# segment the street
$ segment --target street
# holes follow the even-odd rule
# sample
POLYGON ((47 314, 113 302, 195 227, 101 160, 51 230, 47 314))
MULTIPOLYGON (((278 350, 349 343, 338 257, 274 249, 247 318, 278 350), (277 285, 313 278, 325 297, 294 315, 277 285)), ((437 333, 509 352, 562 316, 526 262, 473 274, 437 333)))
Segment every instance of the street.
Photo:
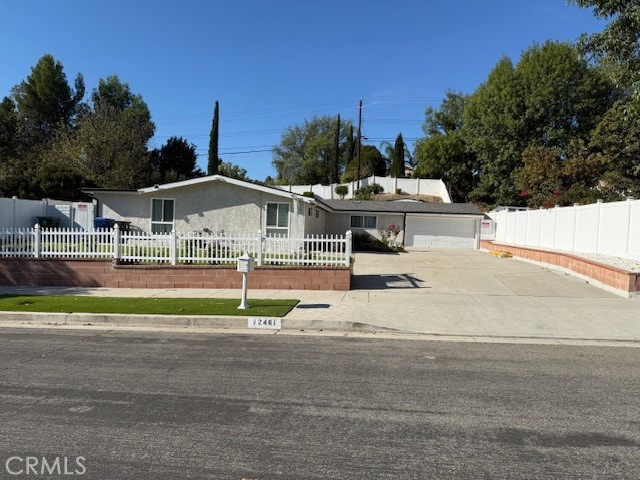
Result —
POLYGON ((580 478, 638 478, 640 467, 640 355, 637 348, 431 342, 419 340, 295 335, 256 335, 82 330, 4 329, 0 330, 0 478, 34 478, 65 478, 70 475, 40 475, 42 466, 66 457, 73 477, 97 479, 299 479, 580 478), (27 469, 27 457, 32 457, 32 472, 27 469))

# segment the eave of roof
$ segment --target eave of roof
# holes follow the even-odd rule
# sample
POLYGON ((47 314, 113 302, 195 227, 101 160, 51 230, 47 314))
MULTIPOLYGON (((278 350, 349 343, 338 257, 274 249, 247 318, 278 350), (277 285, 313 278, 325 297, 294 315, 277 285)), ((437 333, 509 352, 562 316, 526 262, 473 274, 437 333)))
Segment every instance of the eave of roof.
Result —
POLYGON ((374 201, 334 200, 318 200, 318 203, 325 205, 331 212, 368 212, 391 213, 425 214, 466 215, 475 215, 480 217, 483 215, 475 205, 468 203, 417 202, 396 202, 374 201))
POLYGON ((307 203, 314 204, 316 203, 315 199, 307 197, 301 195, 276 188, 260 185, 235 179, 221 175, 210 175, 212 176, 199 177, 187 180, 163 184, 156 185, 135 190, 102 189, 98 188, 87 188, 79 189, 84 193, 90 194, 103 192, 108 193, 137 194, 143 194, 156 192, 162 190, 168 190, 206 183, 213 182, 221 182, 259 191, 270 194, 287 198, 301 200, 307 203))

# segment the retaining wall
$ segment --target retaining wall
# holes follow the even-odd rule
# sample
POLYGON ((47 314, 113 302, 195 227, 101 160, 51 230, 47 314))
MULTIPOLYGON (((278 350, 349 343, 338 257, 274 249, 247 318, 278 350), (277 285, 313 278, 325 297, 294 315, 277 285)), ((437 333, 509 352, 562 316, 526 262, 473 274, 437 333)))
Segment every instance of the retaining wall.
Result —
MULTIPOLYGON (((83 287, 136 288, 187 288, 242 289, 242 275, 235 268, 211 266, 194 266, 184 265, 176 266, 154 265, 115 265, 109 260, 82 260, 9 258, 0 260, 0 286, 60 286, 83 287)), ((259 267, 249 274, 248 289, 307 290, 333 290, 346 291, 350 289, 350 269, 346 267, 259 267)))
POLYGON ((640 292, 640 272, 631 272, 607 265, 595 262, 585 258, 566 253, 541 250, 524 247, 518 247, 487 241, 480 241, 480 248, 491 251, 500 250, 509 252, 514 256, 566 268, 580 274, 593 279, 603 284, 634 296, 640 292))

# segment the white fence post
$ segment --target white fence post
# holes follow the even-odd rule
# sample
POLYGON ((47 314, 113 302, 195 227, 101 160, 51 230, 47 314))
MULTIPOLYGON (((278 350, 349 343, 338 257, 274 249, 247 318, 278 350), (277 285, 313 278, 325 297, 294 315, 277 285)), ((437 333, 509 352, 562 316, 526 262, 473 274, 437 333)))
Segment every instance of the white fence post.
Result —
POLYGON ((264 244, 262 234, 260 230, 259 230, 257 234, 257 266, 262 266, 263 258, 263 246, 264 244))
POLYGON ((626 254, 629 255, 630 251, 631 237, 631 233, 632 229, 631 228, 632 210, 632 206, 631 204, 634 199, 635 198, 628 198, 627 201, 627 235, 626 254))
POLYGON ((170 234, 170 255, 171 265, 177 265, 177 234, 175 230, 176 229, 173 229, 170 234))
POLYGON ((600 231, 601 231, 600 227, 601 219, 601 208, 603 203, 603 199, 597 199, 597 229, 596 244, 595 253, 600 253, 600 242, 601 236, 600 231))
POLYGON ((573 238, 572 251, 576 250, 577 235, 578 229, 578 204, 574 202, 574 209, 573 213, 574 217, 574 233, 573 238))
POLYGON ((345 253, 345 265, 346 267, 350 267, 351 263, 352 245, 352 232, 353 231, 349 230, 346 233, 345 240, 346 244, 345 253))
POLYGON ((34 229, 34 255, 35 259, 40 257, 41 247, 41 228, 40 226, 37 222, 34 229))
POLYGON ((113 244, 114 260, 119 261, 121 258, 121 232, 118 223, 115 223, 113 230, 113 244))

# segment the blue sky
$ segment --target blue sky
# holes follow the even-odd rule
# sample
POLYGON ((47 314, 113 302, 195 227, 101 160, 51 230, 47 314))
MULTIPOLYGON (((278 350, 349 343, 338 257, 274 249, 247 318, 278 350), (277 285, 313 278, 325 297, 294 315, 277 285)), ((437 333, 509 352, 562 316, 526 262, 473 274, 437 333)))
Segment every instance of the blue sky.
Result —
POLYGON ((582 32, 600 31, 604 24, 595 20, 590 12, 558 0, 351 1, 346 0, 226 1, 69 1, 3 0, 0 12, 0 96, 9 95, 11 88, 25 78, 42 54, 49 53, 62 63, 71 84, 77 73, 83 73, 88 94, 100 79, 115 73, 148 103, 157 128, 150 147, 160 146, 172 135, 182 136, 197 146, 200 165, 205 169, 214 100, 220 101, 220 157, 246 168, 250 177, 261 180, 274 173, 270 148, 279 142, 284 129, 317 115, 337 114, 357 121, 359 97, 364 98, 363 133, 376 147, 384 140, 393 141, 400 131, 411 146, 420 135, 426 106, 438 107, 447 89, 471 93, 485 78, 502 55, 516 59, 533 42, 576 39, 582 32))

